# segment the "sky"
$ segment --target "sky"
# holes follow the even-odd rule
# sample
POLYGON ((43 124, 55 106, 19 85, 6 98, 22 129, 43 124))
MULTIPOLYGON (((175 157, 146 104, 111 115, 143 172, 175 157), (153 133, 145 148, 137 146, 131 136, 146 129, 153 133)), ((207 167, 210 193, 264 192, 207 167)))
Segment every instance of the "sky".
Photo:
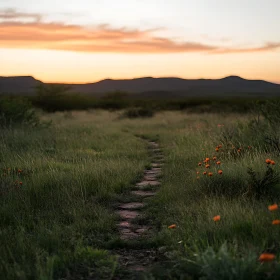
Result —
POLYGON ((261 79, 280 83, 280 15, 280 0, 109 0, 0 0, 0 76, 14 76, 31 75, 45 82, 56 82, 77 83, 94 82, 105 78, 122 79, 140 77, 148 77, 219 78, 231 75, 236 75, 249 79, 261 79))

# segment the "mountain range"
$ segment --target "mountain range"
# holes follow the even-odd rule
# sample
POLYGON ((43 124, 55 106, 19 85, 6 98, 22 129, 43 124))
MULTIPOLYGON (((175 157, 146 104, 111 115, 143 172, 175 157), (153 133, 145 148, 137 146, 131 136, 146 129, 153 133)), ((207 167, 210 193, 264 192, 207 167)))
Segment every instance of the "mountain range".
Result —
MULTIPOLYGON (((221 79, 184 79, 173 77, 161 78, 145 77, 141 78, 117 80, 109 79, 102 80, 94 83, 80 84, 58 84, 67 86, 69 93, 72 92, 96 96, 101 96, 108 93, 118 91, 136 95, 140 95, 148 97, 154 95, 159 97, 164 94, 166 96, 167 92, 171 96, 179 97, 213 95, 229 94, 236 95, 246 95, 275 96, 280 95, 280 85, 262 80, 249 80, 236 76, 229 76, 221 79)), ((36 86, 44 84, 43 82, 38 80, 31 76, 17 76, 13 77, 0 77, 0 94, 32 95, 36 94, 36 86)), ((54 84, 45 84, 49 86, 54 84)))

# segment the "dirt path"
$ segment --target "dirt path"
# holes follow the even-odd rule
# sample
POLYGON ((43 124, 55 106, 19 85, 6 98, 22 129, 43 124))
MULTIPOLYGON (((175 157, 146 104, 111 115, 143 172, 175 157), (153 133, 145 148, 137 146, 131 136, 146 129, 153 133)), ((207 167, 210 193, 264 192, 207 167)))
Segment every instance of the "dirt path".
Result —
MULTIPOLYGON (((151 167, 153 168, 144 170, 144 175, 141 181, 136 184, 134 190, 131 191, 131 201, 119 205, 116 211, 120 217, 120 221, 118 225, 121 239, 125 241, 138 241, 136 240, 148 241, 153 229, 145 219, 144 210, 149 201, 149 198, 153 197, 156 193, 161 184, 160 179, 163 162, 163 157, 161 149, 159 148, 159 144, 153 141, 149 141, 148 146, 152 158, 151 167)), ((157 252, 152 249, 141 249, 134 248, 130 249, 126 249, 116 250, 119 257, 119 262, 124 269, 132 271, 146 271, 152 263, 156 261, 157 257, 157 252)))

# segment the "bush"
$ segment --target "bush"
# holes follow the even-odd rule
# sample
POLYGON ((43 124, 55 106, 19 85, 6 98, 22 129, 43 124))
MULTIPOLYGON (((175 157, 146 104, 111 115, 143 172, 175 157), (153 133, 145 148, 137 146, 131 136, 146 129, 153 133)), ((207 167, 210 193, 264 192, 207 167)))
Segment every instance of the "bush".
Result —
POLYGON ((117 265, 116 259, 114 256, 110 256, 106 251, 93 249, 90 247, 75 248, 77 249, 73 253, 65 254, 63 258, 56 257, 53 264, 54 278, 57 279, 65 278, 70 279, 111 279, 114 275, 117 265))
POLYGON ((242 280, 253 279, 258 280, 269 279, 274 280, 279 279, 280 267, 279 263, 275 262, 265 264, 258 261, 259 255, 253 251, 247 251, 244 255, 240 255, 237 248, 229 249, 225 242, 217 252, 211 246, 203 252, 182 257, 178 260, 174 260, 170 263, 166 263, 165 268, 154 272, 153 275, 157 277, 151 279, 188 279, 211 280, 242 280))
POLYGON ((250 177, 249 184, 248 194, 255 196, 258 200, 259 199, 264 195, 273 195, 276 186, 280 183, 280 179, 279 176, 275 170, 269 166, 268 165, 265 174, 262 176, 256 172, 251 168, 248 168, 248 173, 250 177))
POLYGON ((269 100, 263 103, 256 101, 253 111, 255 118, 250 122, 249 126, 254 133, 254 135, 258 136, 262 139, 262 143, 265 147, 267 151, 273 152, 279 155, 280 153, 280 114, 279 110, 280 102, 279 100, 275 100, 271 101, 269 100))
POLYGON ((150 109, 144 108, 129 108, 131 109, 127 109, 124 113, 123 116, 129 118, 146 118, 153 117, 155 112, 150 109))
POLYGON ((37 116, 35 111, 32 107, 31 103, 27 100, 23 98, 5 97, 4 97, 0 99, 0 125, 1 127, 5 127, 12 126, 16 124, 27 124, 33 126, 38 126, 40 123, 38 116, 37 116))

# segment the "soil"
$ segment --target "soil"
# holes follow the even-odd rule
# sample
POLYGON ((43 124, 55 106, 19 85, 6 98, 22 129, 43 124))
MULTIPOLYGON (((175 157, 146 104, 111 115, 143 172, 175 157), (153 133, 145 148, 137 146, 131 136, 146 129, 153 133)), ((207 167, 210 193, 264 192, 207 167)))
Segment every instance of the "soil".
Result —
MULTIPOLYGON (((152 226, 143 222, 140 224, 136 221, 145 217, 144 211, 145 207, 149 201, 146 198, 155 196, 161 184, 160 180, 163 163, 163 155, 158 143, 153 141, 148 141, 148 147, 152 157, 151 167, 153 168, 145 170, 142 180, 137 183, 131 192, 131 201, 119 205, 116 211, 120 218, 120 222, 118 223, 118 227, 121 239, 125 241, 148 240, 151 232, 153 230, 152 226)), ((158 253, 156 249, 120 249, 114 251, 118 256, 120 265, 124 269, 133 272, 147 271, 152 263, 156 262, 158 253)))

